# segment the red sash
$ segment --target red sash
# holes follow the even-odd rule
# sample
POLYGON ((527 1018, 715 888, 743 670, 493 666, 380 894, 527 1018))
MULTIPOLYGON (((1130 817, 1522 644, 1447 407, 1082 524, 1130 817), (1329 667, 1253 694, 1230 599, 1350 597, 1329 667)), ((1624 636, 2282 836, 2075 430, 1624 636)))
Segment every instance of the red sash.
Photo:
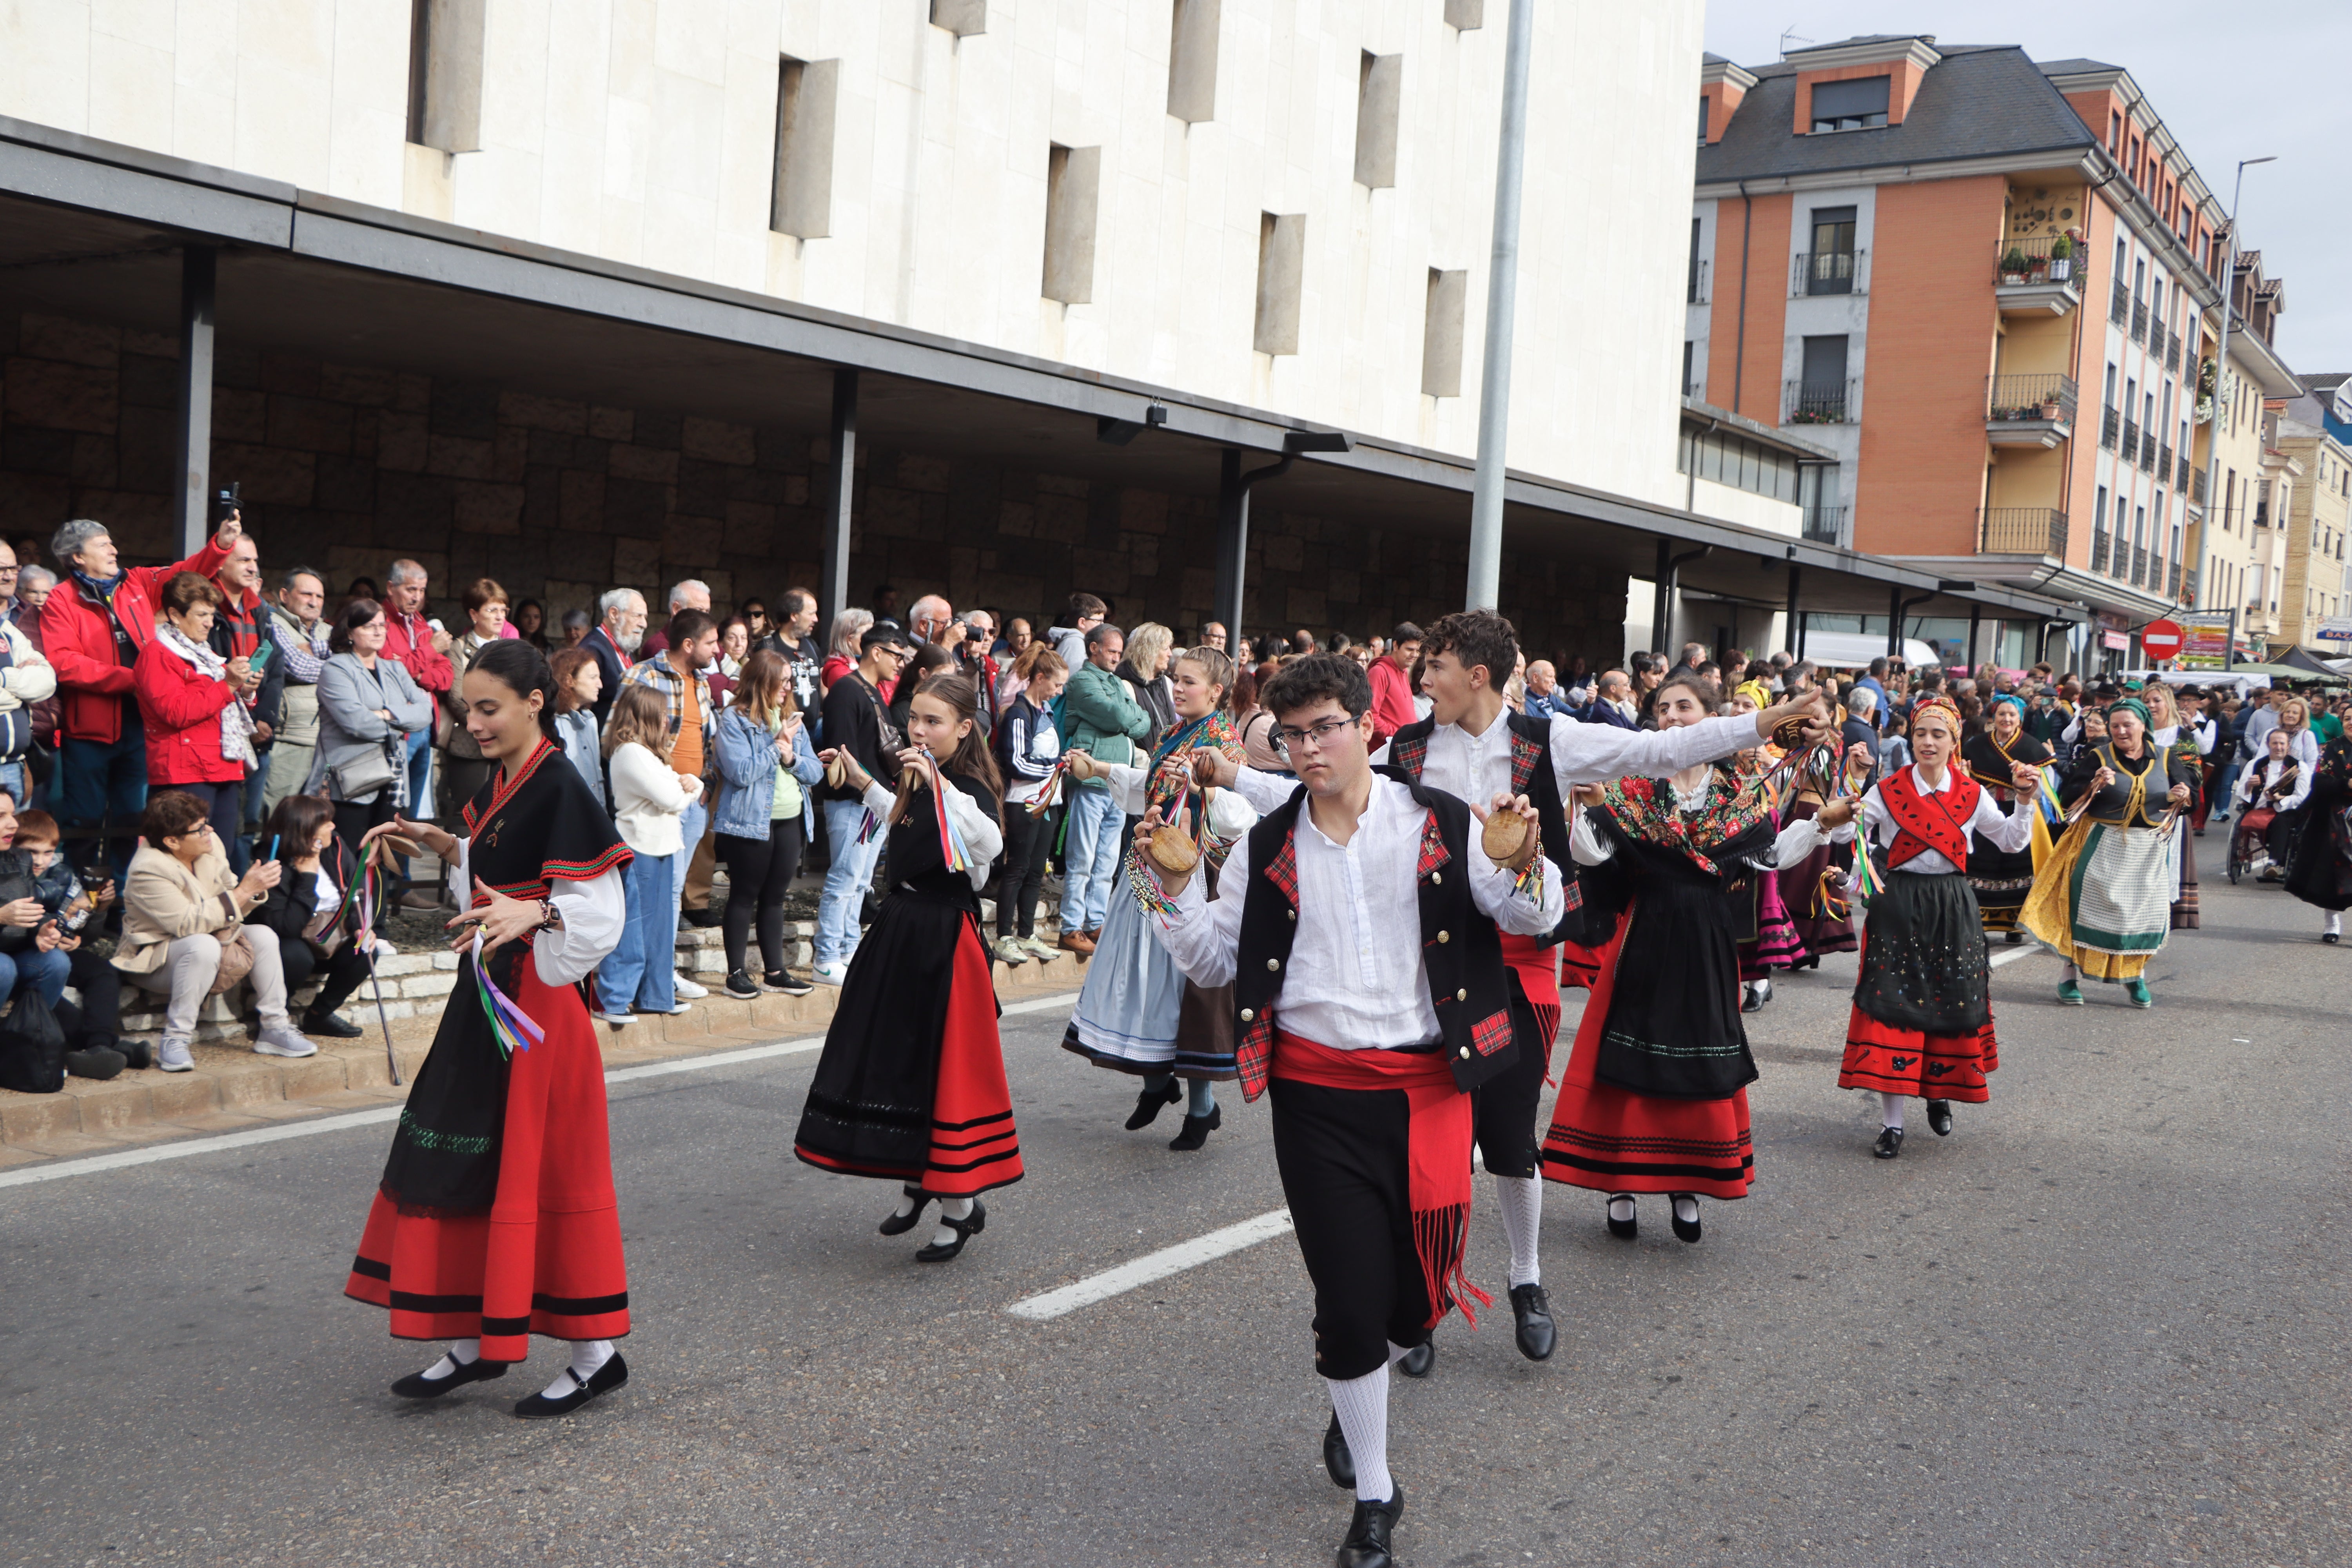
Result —
POLYGON ((1432 1310, 1431 1328, 1454 1305, 1475 1328, 1475 1317, 1465 1296, 1475 1296, 1481 1305, 1491 1305, 1491 1298, 1469 1281, 1463 1268, 1472 1194, 1470 1157, 1474 1131, 1472 1097, 1457 1088, 1442 1052, 1405 1052, 1380 1049, 1338 1050, 1279 1029, 1276 1033, 1272 1077, 1349 1090, 1403 1090, 1409 1099, 1408 1196, 1413 1238, 1432 1310))
POLYGON ((1878 786, 1881 797, 1898 830, 1889 856, 1889 867, 1900 867, 1925 851, 1933 850, 1965 872, 1970 842, 1969 825, 1973 817, 1981 791, 1973 780, 1957 772, 1948 772, 1948 788, 1937 794, 1923 794, 1914 781, 1914 770, 1906 767, 1883 780, 1878 786))

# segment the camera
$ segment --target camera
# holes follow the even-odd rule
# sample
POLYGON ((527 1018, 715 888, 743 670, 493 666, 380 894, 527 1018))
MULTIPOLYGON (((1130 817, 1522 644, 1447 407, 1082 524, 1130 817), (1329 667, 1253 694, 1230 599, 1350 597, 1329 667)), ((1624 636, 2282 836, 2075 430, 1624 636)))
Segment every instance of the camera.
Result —
POLYGON ((215 525, 226 521, 241 510, 241 482, 233 482, 216 491, 215 525))

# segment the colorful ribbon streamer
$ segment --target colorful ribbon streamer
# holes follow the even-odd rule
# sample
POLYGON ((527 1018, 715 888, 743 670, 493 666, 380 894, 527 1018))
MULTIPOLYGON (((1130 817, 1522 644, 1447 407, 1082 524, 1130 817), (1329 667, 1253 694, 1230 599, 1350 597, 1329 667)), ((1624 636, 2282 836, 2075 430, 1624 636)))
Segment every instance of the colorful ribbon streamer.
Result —
POLYGON ((483 961, 481 926, 476 924, 473 936, 472 962, 478 994, 503 1058, 511 1061, 513 1052, 544 1041, 543 1030, 491 981, 483 961))
POLYGON ((1032 817, 1040 816, 1051 806, 1066 769, 1069 752, 1066 751, 1056 758, 1053 767, 1034 795, 1025 807, 1032 817))
POLYGON ((950 871, 965 872, 971 869, 974 860, 950 810, 947 796, 948 787, 943 777, 929 780, 944 867, 950 871))

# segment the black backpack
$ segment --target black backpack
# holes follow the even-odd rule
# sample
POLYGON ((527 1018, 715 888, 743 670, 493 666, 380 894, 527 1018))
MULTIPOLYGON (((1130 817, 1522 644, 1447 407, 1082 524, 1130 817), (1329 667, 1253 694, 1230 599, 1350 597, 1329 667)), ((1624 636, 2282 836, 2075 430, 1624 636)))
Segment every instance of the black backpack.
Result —
POLYGON ((65 1079, 66 1037, 51 1007, 36 986, 27 986, 18 996, 5 1021, 0 1021, 0 1088, 21 1092, 44 1094, 60 1092, 65 1079))

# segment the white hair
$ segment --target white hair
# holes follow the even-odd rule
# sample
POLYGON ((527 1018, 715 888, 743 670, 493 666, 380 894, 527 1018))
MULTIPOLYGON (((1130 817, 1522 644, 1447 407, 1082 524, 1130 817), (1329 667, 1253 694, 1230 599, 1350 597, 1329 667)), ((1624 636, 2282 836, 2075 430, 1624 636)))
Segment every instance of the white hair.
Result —
POLYGON ((625 610, 633 600, 642 603, 642 595, 634 589, 623 587, 612 590, 600 596, 598 603, 599 621, 608 621, 615 611, 625 610))
POLYGON ((54 534, 51 544, 51 555, 61 563, 73 561, 92 539, 109 536, 110 531, 104 524, 89 519, 76 519, 60 525, 54 534))
POLYGON ((687 606, 690 595, 698 592, 708 601, 710 597, 710 590, 706 583, 697 579, 686 579, 677 583, 670 589, 668 596, 668 607, 671 613, 687 606))
POLYGON ((410 559, 401 559, 393 563, 386 574, 386 587, 396 585, 414 580, 421 582, 428 580, 428 573, 421 563, 410 559))
POLYGON ((1850 712, 1857 715, 1874 713, 1876 706, 1876 693, 1869 688, 1855 686, 1845 697, 1846 705, 1850 712))

